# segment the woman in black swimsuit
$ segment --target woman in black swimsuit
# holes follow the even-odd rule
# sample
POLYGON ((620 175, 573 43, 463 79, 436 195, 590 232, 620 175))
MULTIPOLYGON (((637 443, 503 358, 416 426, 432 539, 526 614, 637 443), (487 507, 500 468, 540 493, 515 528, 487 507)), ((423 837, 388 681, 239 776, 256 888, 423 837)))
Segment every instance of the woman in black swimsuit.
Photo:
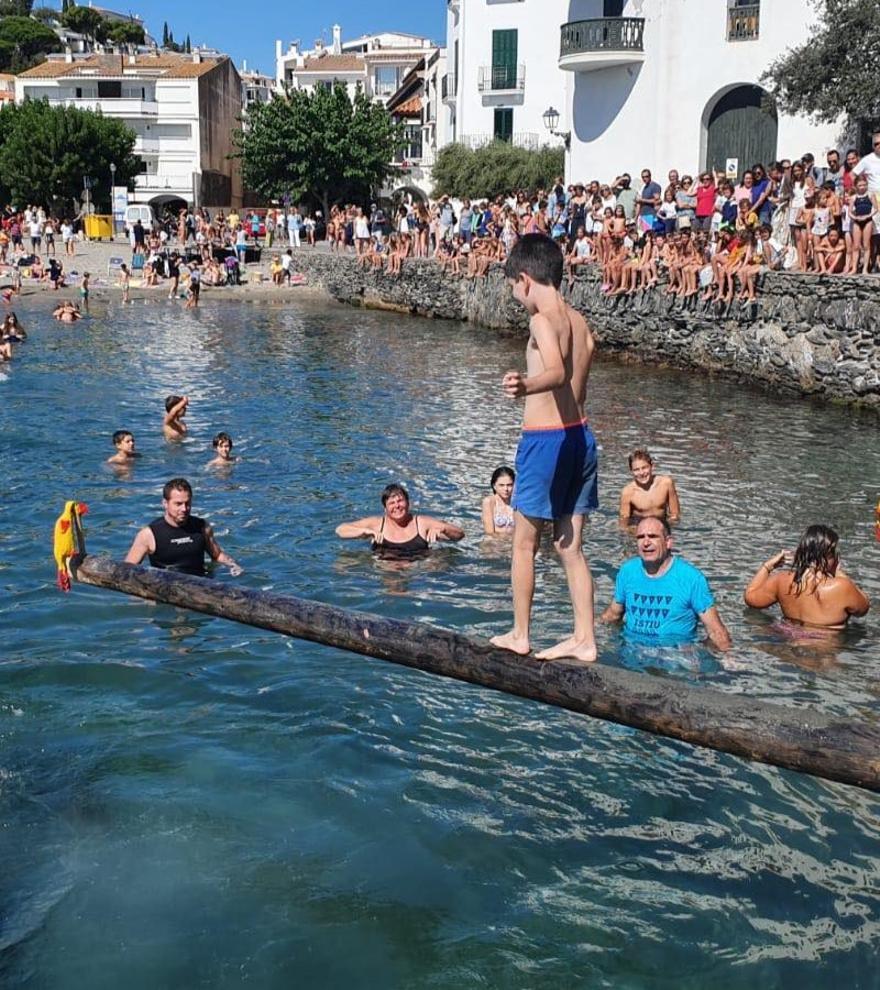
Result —
POLYGON ((379 516, 372 516, 339 525, 336 529, 337 536, 345 539, 368 538, 372 541, 373 551, 385 558, 398 559, 410 559, 424 555, 432 543, 438 540, 457 541, 464 537, 464 531, 456 525, 426 516, 411 514, 409 496, 405 488, 397 484, 390 484, 383 490, 381 499, 385 514, 379 516))

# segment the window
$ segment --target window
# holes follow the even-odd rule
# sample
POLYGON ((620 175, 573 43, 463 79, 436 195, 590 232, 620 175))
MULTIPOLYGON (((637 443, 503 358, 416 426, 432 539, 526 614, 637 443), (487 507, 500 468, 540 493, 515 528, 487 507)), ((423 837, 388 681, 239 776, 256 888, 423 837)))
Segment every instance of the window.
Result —
POLYGON ((603 18, 613 18, 622 17, 623 15, 624 0, 604 0, 603 18))
POLYGON ((492 90, 507 89, 515 89, 517 85, 517 65, 518 31, 514 29, 492 30, 492 54, 491 85, 492 90))
POLYGON ((756 40, 759 36, 760 8, 760 2, 746 2, 746 0, 728 0, 728 41, 756 40))
POLYGON ((388 96, 394 93, 398 87, 398 67, 394 66, 377 66, 374 73, 374 94, 382 96, 388 96))
POLYGON ((513 127, 513 108, 500 108, 494 110, 494 125, 493 136, 495 140, 501 140, 507 142, 512 141, 513 127))
POLYGON ((98 81, 98 98, 120 99, 122 95, 122 85, 120 81, 98 81))

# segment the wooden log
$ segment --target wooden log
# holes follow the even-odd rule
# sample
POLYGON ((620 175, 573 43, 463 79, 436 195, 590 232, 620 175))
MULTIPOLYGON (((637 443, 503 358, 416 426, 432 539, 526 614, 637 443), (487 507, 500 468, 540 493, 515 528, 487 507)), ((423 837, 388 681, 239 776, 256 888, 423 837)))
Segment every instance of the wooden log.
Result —
POLYGON ((88 556, 74 562, 71 571, 80 582, 162 602, 452 678, 757 761, 876 791, 880 790, 880 729, 875 725, 827 716, 809 709, 789 709, 743 696, 690 686, 682 681, 602 665, 560 660, 546 663, 518 656, 454 632, 419 623, 399 621, 333 607, 304 599, 251 590, 206 579, 121 563, 104 556, 88 556))

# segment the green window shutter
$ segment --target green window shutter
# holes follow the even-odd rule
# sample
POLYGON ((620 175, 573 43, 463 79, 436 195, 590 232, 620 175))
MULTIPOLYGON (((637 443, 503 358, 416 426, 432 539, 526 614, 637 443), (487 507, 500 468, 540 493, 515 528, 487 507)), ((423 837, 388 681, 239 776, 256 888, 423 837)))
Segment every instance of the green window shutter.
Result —
POLYGON ((501 140, 507 142, 512 141, 513 125, 513 108, 499 108, 494 110, 494 130, 493 135, 496 140, 501 140))
POLYGON ((517 29, 492 30, 492 89, 512 89, 516 88, 517 74, 518 34, 517 29))

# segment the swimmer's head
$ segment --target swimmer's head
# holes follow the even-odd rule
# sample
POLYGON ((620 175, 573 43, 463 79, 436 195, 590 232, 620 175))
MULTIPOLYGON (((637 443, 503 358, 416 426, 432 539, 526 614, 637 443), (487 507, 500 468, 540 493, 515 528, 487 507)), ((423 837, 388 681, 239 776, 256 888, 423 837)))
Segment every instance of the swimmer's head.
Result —
POLYGON ((636 449, 628 456, 628 465, 631 473, 636 481, 640 483, 647 483, 651 478, 653 474, 653 460, 647 449, 636 449))
POLYGON ((124 430, 116 430, 112 436, 112 442, 117 449, 120 449, 123 445, 128 446, 125 442, 129 439, 131 442, 131 447, 133 450, 134 444, 134 436, 130 431, 124 430))
POLYGON ((402 497, 408 507, 410 500, 409 495, 406 489, 401 484, 393 483, 385 487, 381 494, 381 502, 384 508, 390 499, 396 496, 402 497))
POLYGON ((170 395, 166 397, 165 404, 165 408, 166 412, 170 412, 172 408, 182 401, 183 397, 178 395, 170 395))
POLYGON ((182 478, 175 478, 168 481, 163 487, 162 493, 163 499, 167 501, 171 496, 173 492, 180 492, 186 494, 190 499, 192 496, 192 487, 186 479, 182 478))
POLYGON ((218 449, 222 446, 227 447, 230 451, 234 445, 231 437, 227 432, 219 432, 213 439, 212 443, 214 448, 218 449))
POLYGON ((812 571, 818 576, 834 576, 839 562, 838 550, 839 536, 832 528, 822 525, 812 525, 805 530, 795 552, 792 566, 794 582, 797 586, 799 595, 803 589, 802 582, 807 572, 812 571))
POLYGON ((631 470, 636 461, 645 461, 648 465, 653 466, 653 459, 647 450, 643 448, 640 448, 633 451, 628 457, 628 465, 631 470))
POLYGON ((497 494, 500 494, 497 486, 502 486, 508 495, 511 491, 516 478, 514 470, 507 466, 502 465, 496 469, 492 474, 490 484, 491 490, 497 494))
POLYGON ((542 233, 525 234, 513 247, 505 264, 505 277, 519 286, 524 279, 544 286, 559 288, 562 282, 563 268, 563 257, 559 246, 551 239, 542 233))

